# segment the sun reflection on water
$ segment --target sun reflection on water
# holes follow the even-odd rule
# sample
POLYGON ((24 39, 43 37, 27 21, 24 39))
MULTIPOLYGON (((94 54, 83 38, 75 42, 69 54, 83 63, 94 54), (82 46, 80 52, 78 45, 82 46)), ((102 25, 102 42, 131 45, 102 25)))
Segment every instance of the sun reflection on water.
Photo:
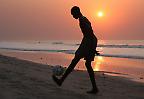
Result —
POLYGON ((101 64, 104 60, 102 56, 98 56, 96 59, 95 57, 93 70, 95 71, 99 71, 100 69, 101 64))

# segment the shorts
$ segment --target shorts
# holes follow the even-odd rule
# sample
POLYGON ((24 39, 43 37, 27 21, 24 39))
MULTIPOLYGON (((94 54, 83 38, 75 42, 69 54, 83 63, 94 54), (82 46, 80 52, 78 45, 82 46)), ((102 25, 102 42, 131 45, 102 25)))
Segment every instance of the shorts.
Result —
POLYGON ((96 52, 97 42, 97 38, 95 37, 91 37, 87 38, 89 37, 84 37, 82 40, 82 41, 79 47, 75 53, 76 57, 83 58, 84 58, 84 60, 94 61, 94 59, 96 52))

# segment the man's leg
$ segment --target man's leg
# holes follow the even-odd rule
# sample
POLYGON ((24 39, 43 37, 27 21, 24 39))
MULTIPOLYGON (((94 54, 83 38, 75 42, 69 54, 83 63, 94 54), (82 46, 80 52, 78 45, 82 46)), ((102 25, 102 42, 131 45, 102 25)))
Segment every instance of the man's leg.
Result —
POLYGON ((87 70, 89 74, 90 79, 92 84, 93 89, 87 93, 97 93, 98 91, 98 89, 96 85, 94 74, 94 72, 91 65, 91 61, 87 60, 86 59, 86 63, 85 63, 87 70))
POLYGON ((63 82, 66 78, 72 71, 78 62, 79 62, 80 58, 76 56, 75 56, 71 63, 68 67, 63 76, 59 79, 53 75, 53 80, 60 86, 61 86, 63 82))

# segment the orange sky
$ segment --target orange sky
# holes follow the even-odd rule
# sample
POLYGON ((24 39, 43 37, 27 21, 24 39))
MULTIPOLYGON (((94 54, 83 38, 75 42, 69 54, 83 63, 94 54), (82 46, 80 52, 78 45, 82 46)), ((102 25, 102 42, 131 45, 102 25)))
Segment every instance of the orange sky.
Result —
POLYGON ((78 1, 70 0, 0 0, 0 40, 18 40, 23 39, 34 40, 38 40, 61 39, 80 39, 82 38, 82 34, 79 27, 78 22, 77 20, 73 19, 71 15, 70 14, 70 10, 73 5, 76 5, 80 7, 82 12, 91 22, 96 35, 99 39, 144 39, 144 0, 88 0, 76 0, 78 1), (100 18, 96 16, 98 11, 102 11, 104 12, 104 16, 100 18))

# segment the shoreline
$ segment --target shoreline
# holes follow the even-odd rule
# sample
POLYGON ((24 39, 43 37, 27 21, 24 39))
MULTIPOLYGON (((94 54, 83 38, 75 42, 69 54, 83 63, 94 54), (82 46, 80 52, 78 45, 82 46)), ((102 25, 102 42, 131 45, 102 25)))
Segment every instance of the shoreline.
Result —
POLYGON ((9 98, 18 99, 37 99, 35 98, 44 99, 82 99, 80 98, 89 99, 96 99, 94 98, 101 99, 123 99, 121 98, 128 99, 140 99, 144 98, 143 91, 144 93, 144 85, 143 83, 135 82, 125 78, 106 75, 104 75, 101 73, 96 72, 95 74, 97 85, 100 91, 97 95, 92 95, 86 94, 86 91, 90 89, 91 88, 91 84, 88 75, 86 71, 73 71, 68 77, 63 84, 62 87, 59 87, 52 81, 51 76, 52 75, 51 68, 50 66, 44 64, 36 63, 30 61, 18 59, 19 58, 0 55, 0 98, 5 99, 11 99, 9 98))
MULTIPOLYGON (((100 71, 105 73, 109 75, 116 76, 125 77, 134 81, 140 82, 144 83, 144 75, 143 70, 144 72, 143 64, 144 66, 144 62, 143 60, 135 59, 118 58, 114 58, 98 56, 99 57, 95 57, 95 59, 92 63, 93 70, 96 71, 100 71)), ((3 55, 14 57, 24 60, 26 60, 42 64, 55 66, 56 65, 62 65, 63 67, 67 67, 70 63, 74 56, 75 55, 62 53, 46 52, 38 52, 32 51, 28 52, 22 51, 13 51, 1 50, 0 53, 3 55)), ((86 71, 86 68, 84 64, 85 62, 82 58, 75 68, 77 70, 82 70, 86 71)))

